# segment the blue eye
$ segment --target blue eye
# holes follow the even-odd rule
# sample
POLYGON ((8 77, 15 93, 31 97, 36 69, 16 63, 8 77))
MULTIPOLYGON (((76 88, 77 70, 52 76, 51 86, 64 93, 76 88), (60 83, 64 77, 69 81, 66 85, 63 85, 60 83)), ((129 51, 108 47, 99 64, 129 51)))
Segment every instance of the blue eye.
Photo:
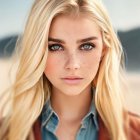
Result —
POLYGON ((52 44, 54 45, 49 45, 48 49, 49 47, 49 51, 56 51, 63 50, 62 46, 58 44, 52 44))
POLYGON ((96 47, 95 46, 95 45, 91 43, 85 43, 87 44, 82 44, 80 47, 81 50, 87 50, 85 51, 91 50, 96 47))

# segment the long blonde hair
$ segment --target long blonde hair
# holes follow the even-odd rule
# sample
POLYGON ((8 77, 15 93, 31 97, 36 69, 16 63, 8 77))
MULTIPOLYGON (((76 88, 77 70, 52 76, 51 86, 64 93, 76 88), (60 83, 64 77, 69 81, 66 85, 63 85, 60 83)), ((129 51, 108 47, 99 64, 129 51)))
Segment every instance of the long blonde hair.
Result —
POLYGON ((102 33, 103 41, 106 48, 106 52, 102 59, 98 72, 95 79, 93 80, 94 86, 96 86, 95 100, 95 104, 98 112, 106 127, 109 133, 111 140, 126 140, 123 127, 123 111, 122 94, 121 79, 122 75, 123 53, 121 45, 114 31, 109 18, 106 10, 100 1, 96 0, 36 0, 33 5, 28 19, 22 39, 20 42, 20 56, 19 63, 16 75, 15 81, 10 90, 11 110, 8 115, 9 116, 5 124, 2 128, 1 138, 4 140, 26 140, 30 133, 31 133, 32 127, 34 123, 41 113, 44 104, 46 100, 51 93, 50 88, 50 84, 46 77, 43 74, 46 64, 48 49, 47 45, 49 29, 52 22, 55 17, 61 14, 70 14, 74 16, 77 16, 81 14, 89 15, 99 26, 102 33))

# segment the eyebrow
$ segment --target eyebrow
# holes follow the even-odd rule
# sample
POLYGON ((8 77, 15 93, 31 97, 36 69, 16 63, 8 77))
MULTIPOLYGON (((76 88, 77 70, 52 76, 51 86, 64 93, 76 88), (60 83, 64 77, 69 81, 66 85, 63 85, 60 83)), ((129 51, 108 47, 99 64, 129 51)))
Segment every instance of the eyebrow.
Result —
MULTIPOLYGON (((90 36, 92 37, 88 37, 83 39, 77 40, 77 43, 81 43, 93 40, 97 40, 99 38, 95 36, 90 36)), ((65 41, 64 41, 60 39, 49 37, 48 40, 49 41, 60 43, 65 44, 65 41)))

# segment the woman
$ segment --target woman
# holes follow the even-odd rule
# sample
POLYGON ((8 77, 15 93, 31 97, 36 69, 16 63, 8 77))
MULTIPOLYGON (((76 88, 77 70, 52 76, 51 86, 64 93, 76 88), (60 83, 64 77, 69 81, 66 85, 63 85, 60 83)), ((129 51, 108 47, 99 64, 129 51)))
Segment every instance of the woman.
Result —
POLYGON ((140 118, 127 112, 124 107, 122 100, 123 88, 122 76, 123 68, 123 51, 120 43, 113 29, 106 11, 100 2, 96 0, 41 0, 36 0, 33 5, 23 36, 21 43, 21 52, 19 64, 14 85, 12 87, 12 105, 8 120, 3 121, 1 130, 2 130, 1 138, 11 140, 24 140, 28 139, 43 140, 79 140, 92 140, 140 140, 140 118))

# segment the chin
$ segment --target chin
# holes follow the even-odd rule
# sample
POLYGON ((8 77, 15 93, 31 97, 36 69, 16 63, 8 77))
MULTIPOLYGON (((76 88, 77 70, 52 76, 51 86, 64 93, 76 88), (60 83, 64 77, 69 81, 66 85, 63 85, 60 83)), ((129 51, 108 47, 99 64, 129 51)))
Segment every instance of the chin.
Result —
POLYGON ((76 96, 82 94, 83 89, 74 89, 70 88, 68 89, 64 90, 66 89, 62 90, 61 88, 61 93, 68 96, 76 96))

